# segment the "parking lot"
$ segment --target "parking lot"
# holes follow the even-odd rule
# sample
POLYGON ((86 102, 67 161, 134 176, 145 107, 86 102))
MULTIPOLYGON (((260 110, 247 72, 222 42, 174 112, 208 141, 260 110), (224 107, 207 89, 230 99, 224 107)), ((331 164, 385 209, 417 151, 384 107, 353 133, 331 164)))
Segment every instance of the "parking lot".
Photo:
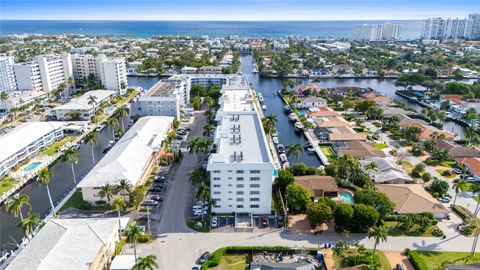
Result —
MULTIPOLYGON (((279 216, 253 216, 253 222, 254 230, 271 230, 283 228, 283 217, 279 216), (262 220, 265 221, 266 222, 262 222, 262 220)), ((211 229, 211 231, 216 232, 234 232, 235 220, 234 216, 216 216, 217 220, 217 227, 211 229)))

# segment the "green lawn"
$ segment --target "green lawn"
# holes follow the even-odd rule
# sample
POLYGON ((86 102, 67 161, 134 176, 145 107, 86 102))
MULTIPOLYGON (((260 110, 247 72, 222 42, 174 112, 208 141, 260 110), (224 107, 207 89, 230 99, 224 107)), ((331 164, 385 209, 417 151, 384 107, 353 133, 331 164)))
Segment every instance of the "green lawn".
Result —
POLYGON ((437 269, 445 262, 459 264, 465 264, 480 263, 480 253, 476 253, 473 257, 468 257, 469 253, 465 252, 445 252, 423 251, 410 251, 417 262, 418 262, 426 266, 426 269, 437 269))
POLYGON ((61 147, 62 147, 69 142, 73 142, 76 138, 71 136, 66 136, 60 140, 55 142, 47 147, 39 153, 39 155, 50 156, 52 156, 56 154, 61 147))
POLYGON ((446 178, 454 178, 456 177, 456 173, 455 175, 452 171, 451 174, 448 176, 443 175, 444 172, 448 170, 444 170, 439 169, 435 170, 435 171, 441 175, 446 178))
POLYGON ((329 146, 324 145, 319 147, 321 148, 321 149, 324 154, 325 154, 329 161, 333 160, 336 156, 334 152, 333 153, 333 149, 329 146))
POLYGON ((63 211, 69 208, 75 208, 80 209, 81 206, 83 202, 82 194, 80 189, 78 189, 60 209, 59 212, 63 211))
POLYGON ((432 233, 434 229, 439 229, 438 225, 433 225, 428 228, 425 232, 421 232, 418 230, 420 226, 415 225, 409 230, 405 230, 399 226, 397 221, 387 221, 386 224, 389 229, 389 235, 394 236, 406 236, 427 237, 435 237, 432 233))
POLYGON ((18 179, 13 178, 6 176, 1 179, 0 180, 0 195, 4 195, 2 194, 8 191, 14 186, 20 182, 18 179))
POLYGON ((447 167, 451 169, 457 168, 461 168, 461 167, 457 165, 455 161, 446 161, 438 162, 438 160, 428 159, 424 161, 425 164, 431 166, 443 166, 447 167))
POLYGON ((220 262, 218 266, 208 269, 221 270, 227 270, 225 269, 232 270, 243 270, 248 269, 247 266, 247 256, 245 255, 224 255, 220 260, 220 262))
POLYGON ((402 167, 405 171, 410 172, 411 170, 414 166, 409 163, 410 162, 405 161, 404 160, 401 164, 402 167))
POLYGON ((378 150, 381 150, 388 147, 388 145, 384 143, 375 143, 374 147, 378 150))
MULTIPOLYGON (((392 269, 389 261, 387 257, 380 250, 376 250, 375 254, 378 256, 383 270, 388 270, 392 269)), ((335 255, 333 255, 333 259, 336 267, 336 269, 342 269, 342 268, 347 266, 343 260, 339 256, 335 255)), ((350 249, 344 252, 346 257, 355 256, 359 253, 354 249, 350 249)), ((367 250, 365 251, 371 252, 374 250, 367 250)))

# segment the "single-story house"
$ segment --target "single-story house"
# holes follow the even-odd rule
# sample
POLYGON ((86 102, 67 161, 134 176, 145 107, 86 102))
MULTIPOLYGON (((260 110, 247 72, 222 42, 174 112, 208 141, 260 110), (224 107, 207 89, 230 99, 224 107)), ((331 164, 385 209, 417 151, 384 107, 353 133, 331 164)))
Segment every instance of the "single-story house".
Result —
POLYGON ((389 97, 383 96, 374 96, 376 97, 371 97, 367 98, 367 100, 371 100, 375 102, 377 105, 381 106, 385 106, 389 104, 391 100, 390 99, 389 97))
MULTIPOLYGON (((354 132, 349 132, 345 131, 345 132, 334 132, 329 134, 328 137, 329 141, 333 142, 340 141, 365 141, 367 140, 366 135, 354 132)), ((341 130, 337 128, 340 131, 342 131, 341 130)))
POLYGON ((403 169, 403 168, 396 164, 393 158, 385 157, 382 158, 378 157, 371 157, 373 158, 368 158, 364 160, 359 160, 363 168, 368 164, 372 162, 376 163, 378 167, 378 171, 369 171, 365 169, 364 170, 371 175, 372 179, 375 183, 390 184, 399 184, 410 183, 414 181, 403 169))
POLYGON ((464 95, 458 94, 445 94, 440 96, 440 101, 449 101, 450 104, 455 105, 463 103, 464 95))
POLYGON ((442 139, 443 140, 437 140, 437 147, 441 149, 448 150, 451 155, 453 158, 468 157, 480 157, 480 151, 477 150, 473 148, 463 146, 456 143, 455 142, 442 139))
POLYGON ((449 215, 449 210, 435 199, 431 194, 426 191, 422 185, 418 184, 378 184, 376 186, 379 191, 385 193, 395 205, 395 213, 402 214, 431 212, 435 218, 445 218, 449 215))
POLYGON ((478 180, 480 180, 480 158, 476 157, 461 157, 459 158, 455 158, 455 160, 457 163, 466 167, 470 173, 471 174, 478 180))
POLYGON ((405 115, 405 116, 409 114, 415 114, 415 112, 408 111, 404 109, 396 107, 388 107, 384 109, 383 114, 385 116, 394 116, 405 115))
MULTIPOLYGON (((6 269, 11 270, 36 270, 45 269, 68 270, 72 269, 81 270, 102 270, 107 268, 115 252, 115 248, 119 241, 119 220, 116 218, 75 218, 71 219, 48 219, 46 223, 27 245, 21 250, 9 264, 6 269)), ((125 218, 120 222, 124 224, 128 223, 129 218, 125 218)))
POLYGON ((316 92, 317 92, 322 89, 321 88, 314 84, 306 84, 308 85, 301 86, 296 89, 296 91, 298 94, 302 94, 304 90, 310 89, 316 92))
POLYGON ((400 128, 409 127, 407 126, 416 125, 427 125, 429 124, 425 121, 420 119, 412 118, 406 115, 397 115, 399 118, 399 124, 400 128))
POLYGON ((339 189, 336 182, 334 178, 330 176, 308 175, 303 176, 294 176, 294 182, 304 187, 308 190, 313 201, 317 201, 319 198, 327 196, 328 197, 337 197, 338 195, 339 189))
POLYGON ((298 99, 299 101, 293 104, 294 107, 299 108, 313 108, 326 107, 327 105, 327 101, 324 99, 320 97, 312 96, 308 96, 304 97, 298 97, 298 99))
POLYGON ((315 120, 320 118, 323 117, 333 117, 341 115, 327 107, 321 107, 316 110, 308 112, 308 117, 315 120))
POLYGON ((337 141, 332 144, 332 148, 335 153, 339 156, 349 154, 360 159, 374 157, 385 157, 385 153, 382 151, 375 148, 371 142, 363 141, 347 141, 343 142, 337 141))

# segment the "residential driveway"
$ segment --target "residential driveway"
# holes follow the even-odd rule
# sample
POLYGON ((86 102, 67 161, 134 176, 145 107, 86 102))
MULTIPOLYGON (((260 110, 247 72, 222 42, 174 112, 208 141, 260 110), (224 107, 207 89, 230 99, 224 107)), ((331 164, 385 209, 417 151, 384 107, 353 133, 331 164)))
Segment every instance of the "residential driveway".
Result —
MULTIPOLYGON (((181 163, 176 165, 168 181, 169 185, 162 207, 159 208, 151 214, 152 221, 151 226, 152 234, 156 235, 170 233, 191 232, 191 230, 187 227, 185 222, 188 211, 186 211, 187 207, 191 204, 193 197, 193 188, 189 181, 188 173, 192 170, 198 167, 202 154, 190 154, 184 148, 183 157, 181 163)), ((197 119, 195 119, 187 138, 187 142, 195 136, 202 136, 203 130, 203 126, 205 122, 204 111, 194 113, 197 119)))
POLYGON ((406 270, 414 270, 414 268, 411 264, 406 256, 400 251, 384 251, 385 256, 386 256, 389 261, 392 268, 393 269, 395 269, 396 265, 399 264, 403 265, 405 269, 406 270))

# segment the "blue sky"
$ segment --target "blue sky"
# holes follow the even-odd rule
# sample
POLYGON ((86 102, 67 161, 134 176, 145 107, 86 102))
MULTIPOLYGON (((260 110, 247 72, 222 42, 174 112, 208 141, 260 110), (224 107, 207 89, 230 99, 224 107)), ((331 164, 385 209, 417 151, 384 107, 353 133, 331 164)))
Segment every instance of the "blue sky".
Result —
POLYGON ((0 0, 0 19, 6 20, 11 19, 72 20, 373 20, 420 19, 433 16, 452 17, 464 17, 469 13, 480 12, 480 0, 169 0, 29 0, 0 0))

